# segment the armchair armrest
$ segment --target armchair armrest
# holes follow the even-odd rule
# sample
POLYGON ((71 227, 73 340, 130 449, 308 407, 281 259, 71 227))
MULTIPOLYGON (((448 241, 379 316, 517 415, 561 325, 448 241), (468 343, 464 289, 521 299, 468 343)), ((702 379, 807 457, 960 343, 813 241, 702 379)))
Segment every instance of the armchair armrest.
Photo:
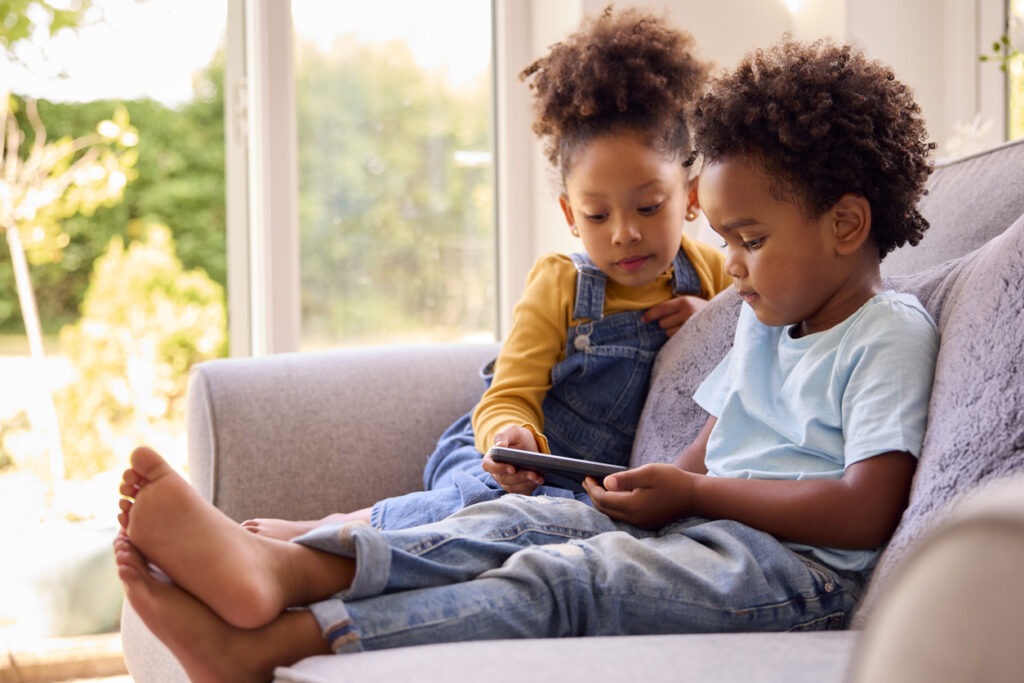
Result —
POLYGON ((442 344, 398 346, 284 354, 268 357, 209 361, 195 367, 190 378, 187 418, 190 479, 199 492, 234 519, 269 517, 309 519, 365 507, 382 498, 422 489, 422 470, 442 431, 477 402, 484 388, 478 370, 498 353, 498 344, 442 344))

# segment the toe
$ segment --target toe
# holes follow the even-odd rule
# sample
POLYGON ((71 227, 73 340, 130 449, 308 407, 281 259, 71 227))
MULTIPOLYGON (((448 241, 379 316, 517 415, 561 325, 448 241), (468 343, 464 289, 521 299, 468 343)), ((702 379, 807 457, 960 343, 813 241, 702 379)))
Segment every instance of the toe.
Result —
POLYGON ((140 486, 174 472, 172 468, 161 456, 151 449, 143 446, 135 449, 130 458, 132 469, 141 480, 139 484, 140 486))

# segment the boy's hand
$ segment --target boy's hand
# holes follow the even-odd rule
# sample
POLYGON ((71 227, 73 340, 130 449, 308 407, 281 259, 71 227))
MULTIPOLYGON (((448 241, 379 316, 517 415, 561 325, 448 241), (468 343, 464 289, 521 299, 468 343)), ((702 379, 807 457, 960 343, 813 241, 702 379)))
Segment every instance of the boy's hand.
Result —
POLYGON ((661 328, 665 330, 669 337, 673 336, 686 321, 708 303, 706 300, 693 296, 684 295, 676 297, 660 303, 652 307, 645 312, 642 319, 645 323, 658 322, 661 328))
MULTIPOLYGON (((522 469, 508 463, 499 463, 493 460, 489 454, 485 454, 483 461, 483 469, 492 475, 506 492, 527 495, 532 494, 535 489, 544 483, 543 477, 538 473, 530 470, 522 469)), ((539 452, 539 448, 533 434, 529 429, 519 426, 511 426, 503 429, 496 434, 494 444, 496 446, 539 452)))
POLYGON ((603 486, 589 476, 584 482, 584 487, 597 509, 615 519, 627 522, 641 528, 656 529, 691 513, 694 481, 699 475, 684 471, 670 464, 657 463, 645 465, 634 469, 605 477, 603 486))

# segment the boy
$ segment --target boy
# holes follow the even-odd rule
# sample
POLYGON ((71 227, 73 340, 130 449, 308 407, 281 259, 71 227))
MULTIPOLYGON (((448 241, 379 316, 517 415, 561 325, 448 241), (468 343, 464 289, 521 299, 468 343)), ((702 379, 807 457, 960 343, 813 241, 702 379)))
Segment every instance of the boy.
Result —
POLYGON ((386 533, 362 525, 323 527, 291 543, 249 534, 204 501, 151 450, 138 449, 122 482, 122 535, 114 546, 129 602, 196 680, 267 678, 275 667, 310 655, 468 639, 841 627, 853 609, 874 561, 901 517, 922 440, 938 339, 934 324, 913 297, 882 291, 878 263, 891 248, 918 241, 928 225, 915 208, 930 169, 924 126, 910 93, 888 70, 849 47, 789 42, 747 58, 736 70, 713 83, 694 111, 696 147, 705 162, 698 189, 701 207, 726 244, 728 270, 744 302, 734 347, 694 397, 713 417, 673 464, 648 465, 586 485, 596 510, 573 500, 512 496, 470 507, 439 523, 386 533), (149 560, 178 584, 160 583, 147 570, 149 560))

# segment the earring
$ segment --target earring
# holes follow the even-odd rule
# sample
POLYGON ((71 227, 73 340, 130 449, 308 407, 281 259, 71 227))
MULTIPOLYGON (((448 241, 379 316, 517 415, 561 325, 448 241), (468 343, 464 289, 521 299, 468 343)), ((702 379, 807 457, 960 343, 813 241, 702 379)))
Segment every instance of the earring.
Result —
POLYGON ((685 215, 685 220, 692 222, 697 218, 697 213, 690 208, 685 215))
POLYGON ((580 233, 578 229, 574 225, 571 230, 572 235, 575 237, 580 237, 580 233))

